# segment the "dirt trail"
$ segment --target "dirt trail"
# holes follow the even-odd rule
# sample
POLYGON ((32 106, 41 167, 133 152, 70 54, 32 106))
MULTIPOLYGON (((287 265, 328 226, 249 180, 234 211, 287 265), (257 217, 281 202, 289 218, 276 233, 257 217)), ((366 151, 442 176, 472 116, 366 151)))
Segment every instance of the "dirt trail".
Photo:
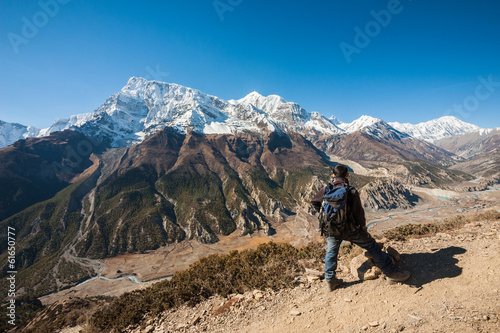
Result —
MULTIPOLYGON (((389 285, 382 278, 362 282, 351 276, 347 269, 338 272, 338 276, 344 279, 345 283, 342 287, 332 292, 327 291, 323 281, 299 283, 295 288, 275 293, 271 291, 256 291, 224 299, 219 297, 212 298, 194 308, 185 307, 151 319, 145 327, 137 328, 135 332, 313 332, 498 332, 500 328, 500 256, 500 222, 485 221, 480 223, 469 225, 457 231, 401 242, 391 242, 402 255, 401 266, 412 271, 412 276, 406 284, 389 285)), ((341 262, 348 267, 348 262, 341 262)))

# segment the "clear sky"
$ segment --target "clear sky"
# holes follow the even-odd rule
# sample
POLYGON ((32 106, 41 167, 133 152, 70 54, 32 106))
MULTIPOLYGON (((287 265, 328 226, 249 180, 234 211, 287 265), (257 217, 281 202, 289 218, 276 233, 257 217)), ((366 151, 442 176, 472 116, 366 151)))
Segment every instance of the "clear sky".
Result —
POLYGON ((132 75, 185 85, 225 99, 238 99, 255 90, 264 95, 277 94, 289 101, 297 102, 308 111, 318 111, 327 116, 336 115, 340 120, 349 122, 365 114, 391 121, 418 123, 449 114, 482 127, 500 127, 500 1, 468 0, 445 1, 421 0, 310 1, 212 0, 153 1, 103 0, 1 0, 0 8, 0 120, 47 128, 56 118, 66 118, 73 114, 92 112, 112 94, 120 90, 132 75))

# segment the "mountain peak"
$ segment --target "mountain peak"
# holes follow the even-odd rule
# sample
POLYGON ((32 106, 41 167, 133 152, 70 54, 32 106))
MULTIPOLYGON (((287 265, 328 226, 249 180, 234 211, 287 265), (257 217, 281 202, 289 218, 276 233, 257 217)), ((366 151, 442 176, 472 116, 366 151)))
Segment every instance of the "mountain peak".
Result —
POLYGON ((272 94, 267 96, 264 96, 257 92, 254 91, 247 95, 243 98, 237 101, 238 103, 242 104, 247 105, 251 104, 260 109, 267 112, 273 110, 277 109, 281 105, 288 102, 280 96, 272 94))
POLYGON ((416 138, 430 142, 447 137, 480 129, 478 126, 465 122, 453 116, 442 116, 442 117, 428 121, 419 123, 415 125, 408 123, 391 122, 390 125, 400 131, 416 138))
POLYGON ((342 123, 337 126, 341 128, 344 130, 348 133, 352 133, 373 125, 380 122, 384 122, 381 119, 373 117, 366 115, 362 115, 362 116, 355 120, 350 123, 342 123))
POLYGON ((147 80, 141 77, 137 77, 133 76, 131 77, 130 77, 127 83, 127 86, 130 85, 136 84, 138 82, 146 82, 147 80))
POLYGON ((11 123, 5 122, 0 120, 0 148, 2 148, 12 144, 17 141, 21 139, 25 139, 29 137, 36 136, 40 135, 40 129, 36 128, 32 126, 25 126, 21 124, 15 123, 11 123))

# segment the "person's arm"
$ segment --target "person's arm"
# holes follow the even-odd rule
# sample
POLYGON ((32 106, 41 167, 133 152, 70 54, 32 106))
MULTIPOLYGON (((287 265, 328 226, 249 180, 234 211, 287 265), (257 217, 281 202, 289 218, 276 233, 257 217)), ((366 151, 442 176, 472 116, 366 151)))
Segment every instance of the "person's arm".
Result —
POLYGON ((353 208, 353 212, 354 218, 357 224, 366 230, 366 221, 364 209, 361 203, 359 193, 356 189, 354 195, 353 208))
POLYGON ((322 187, 313 198, 311 201, 311 204, 316 211, 318 212, 321 210, 322 202, 325 191, 325 187, 322 187))

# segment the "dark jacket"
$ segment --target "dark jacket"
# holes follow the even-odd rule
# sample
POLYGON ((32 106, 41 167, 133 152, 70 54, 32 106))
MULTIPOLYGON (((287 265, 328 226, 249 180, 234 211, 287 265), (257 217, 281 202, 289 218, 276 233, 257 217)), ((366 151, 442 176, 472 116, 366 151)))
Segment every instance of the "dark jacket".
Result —
MULTIPOLYGON (((366 230, 366 224, 365 213, 359 196, 359 192, 354 188, 353 205, 353 213, 356 224, 360 226, 366 230)), ((314 209, 319 212, 321 209, 324 193, 325 195, 325 186, 312 198, 311 203, 314 209)), ((334 186, 344 186, 349 184, 347 179, 340 177, 335 177, 331 183, 334 186)))

